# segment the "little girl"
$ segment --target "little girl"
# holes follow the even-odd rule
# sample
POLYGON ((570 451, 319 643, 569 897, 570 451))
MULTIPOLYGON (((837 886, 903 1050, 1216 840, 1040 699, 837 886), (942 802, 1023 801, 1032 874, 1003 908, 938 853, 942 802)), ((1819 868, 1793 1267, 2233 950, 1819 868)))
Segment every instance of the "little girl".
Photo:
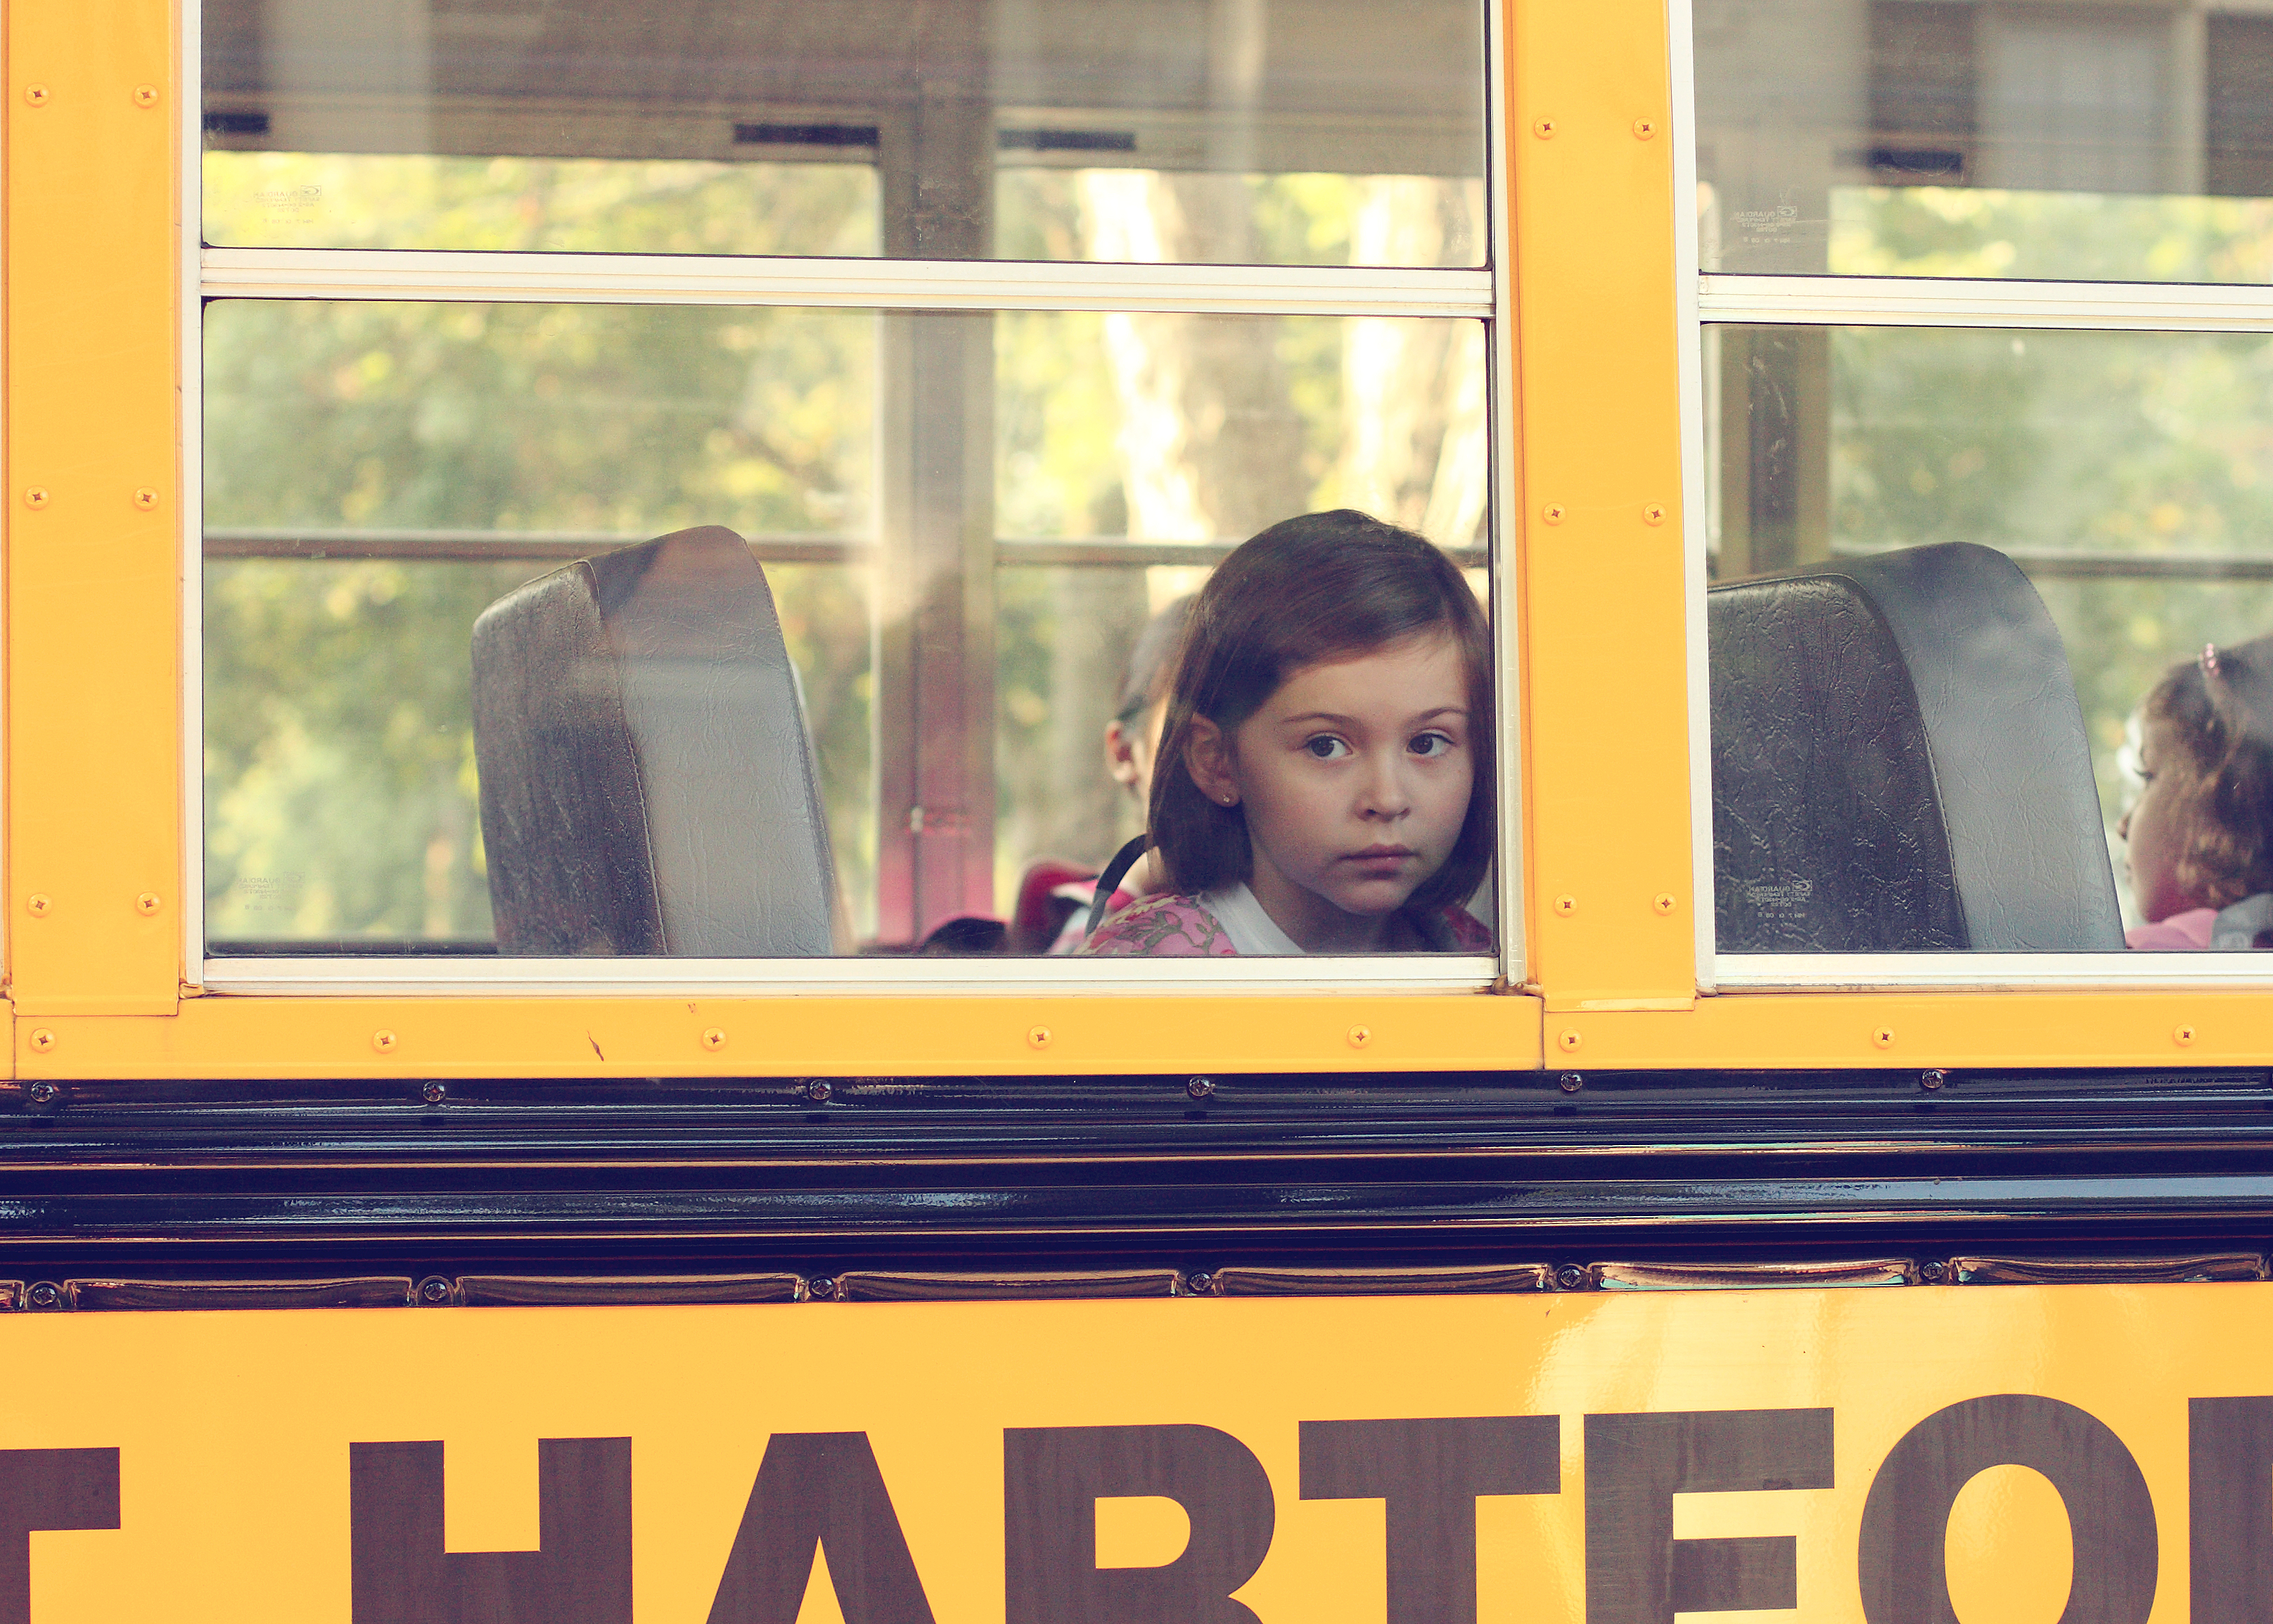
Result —
POLYGON ((2228 650, 2208 646, 2197 660, 2172 667, 2141 706, 2137 768, 2143 787, 2118 828, 2127 844, 2135 902, 2145 923, 2127 931, 2127 944, 2134 949, 2244 949, 2273 944, 2273 637, 2262 637, 2228 650))
POLYGON ((1491 934, 1459 905, 1479 886, 1494 852, 1494 741, 1489 636, 1473 591, 1446 556, 1422 538, 1353 510, 1283 521, 1243 544, 1212 575, 1195 605, 1168 704, 1149 807, 1148 828, 1170 890, 1127 907, 1096 930, 1082 951, 1105 956, 1489 951, 1491 934))

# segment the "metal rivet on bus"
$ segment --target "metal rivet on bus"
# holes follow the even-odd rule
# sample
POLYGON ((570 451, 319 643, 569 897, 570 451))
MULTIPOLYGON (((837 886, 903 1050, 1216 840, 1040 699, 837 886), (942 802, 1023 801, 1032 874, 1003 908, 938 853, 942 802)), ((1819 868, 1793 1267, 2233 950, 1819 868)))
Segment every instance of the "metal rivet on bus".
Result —
POLYGON ((1204 1271, 1191 1273, 1185 1279, 1185 1288, 1189 1294, 1197 1296, 1214 1295, 1215 1282, 1212 1274, 1204 1271))
POLYGON ((52 899, 47 895, 35 893, 27 898, 27 911, 35 917, 45 917, 53 910, 52 899))
POLYGON ((160 92, 155 86, 146 84, 136 86, 132 94, 134 102, 138 107, 147 109, 155 107, 160 100, 160 92))
POLYGON ((1668 510, 1662 504, 1652 503, 1645 506, 1642 509, 1642 515, 1646 523, 1652 525, 1660 525, 1666 520, 1668 510))
POLYGON ((1636 119, 1632 125, 1633 132, 1638 139, 1646 140, 1654 138, 1658 127, 1656 122, 1653 118, 1644 117, 1636 119))
POLYGON ((1212 1079, 1204 1077, 1194 1077, 1188 1079, 1184 1088, 1188 1096, 1195 1100, 1202 1100, 1211 1097, 1215 1090, 1215 1086, 1212 1079))
POLYGON ((154 891, 145 891, 137 897, 135 905, 138 912, 146 916, 154 915, 159 913, 162 905, 161 896, 154 891))
POLYGON ((450 1304, 454 1294, 452 1282, 445 1276, 429 1276, 421 1280, 416 1289, 418 1301, 424 1305, 439 1306, 450 1304))
POLYGON ((41 1081, 33 1085, 29 1091, 29 1099, 34 1105, 47 1106, 54 1104, 59 1096, 59 1089, 53 1082, 41 1081))
POLYGON ((1052 1041, 1051 1029, 1044 1026, 1036 1026, 1030 1028, 1026 1034, 1026 1040, 1030 1046, 1037 1049, 1047 1049, 1052 1041))
POLYGON ((160 493, 155 488, 142 487, 136 490, 133 496, 134 504, 139 508, 146 511, 156 509, 160 500, 160 493))
POLYGON ((813 1278, 809 1283, 809 1298, 814 1301, 830 1301, 835 1299, 837 1283, 834 1277, 823 1275, 813 1278))
POLYGON ((50 91, 47 86, 34 84, 26 86, 24 93, 26 101, 34 108, 43 107, 50 100, 50 91))
POLYGON ((2181 1048, 2194 1044, 2197 1030, 2191 1025, 2181 1025, 2173 1031, 2173 1041, 2181 1048))
POLYGON ((1880 1027, 1874 1030, 1872 1034, 1872 1041, 1874 1045, 1881 1049, 1891 1048, 1894 1041, 1894 1031, 1890 1027, 1880 1027))
POLYGON ((396 1048, 399 1041, 396 1034, 391 1030, 381 1029, 372 1034, 371 1043, 374 1049, 382 1053, 390 1051, 396 1048))
POLYGON ((50 492, 44 487, 31 487, 25 492, 24 499, 26 505, 34 509, 44 508, 50 501, 50 492))
POLYGON ((1582 1044, 1582 1035, 1576 1028, 1566 1028, 1558 1034, 1557 1040, 1558 1046, 1566 1052, 1575 1052, 1582 1044))
POLYGON ((1575 915, 1579 906, 1578 900, 1574 895, 1564 894, 1556 898, 1553 905, 1555 912, 1559 915, 1565 917, 1575 915))
POLYGON ((31 1286, 26 1294, 29 1307, 38 1311, 51 1311, 59 1307, 62 1301, 62 1291, 56 1283, 49 1282, 39 1282, 31 1286))
POLYGON ((1581 1266, 1567 1265, 1557 1268, 1554 1273, 1554 1280, 1557 1286, 1564 1290, 1575 1290, 1584 1289, 1591 1283, 1589 1271, 1581 1266))
POLYGON ((1937 1068, 1922 1071, 1919 1077, 1919 1087, 1929 1092, 1938 1091, 1943 1087, 1947 1080, 1947 1071, 1937 1068))
POLYGON ((35 1052, 45 1053, 56 1049, 58 1040, 53 1030, 42 1028, 33 1032, 29 1039, 30 1046, 35 1052))
POLYGON ((1583 1074, 1567 1071, 1560 1074, 1557 1079, 1558 1087, 1565 1094, 1574 1094, 1581 1091, 1584 1086, 1583 1074))
POLYGON ((421 1098, 426 1105, 434 1106, 443 1103, 447 1098, 446 1084, 439 1080, 428 1080, 421 1088, 421 1098))
POLYGON ((1671 892, 1660 892, 1653 899, 1653 907, 1662 915, 1669 915, 1674 912, 1677 906, 1677 898, 1671 892))
POLYGON ((705 1030, 701 1036, 701 1043, 706 1049, 716 1051, 723 1049, 727 1043, 727 1034, 724 1028, 713 1027, 705 1030))
POLYGON ((1944 1281, 1948 1272, 1946 1263, 1939 1260, 1927 1260, 1919 1266, 1919 1274, 1922 1282, 1929 1284, 1939 1284, 1944 1281))
POLYGON ((1365 1048, 1369 1044, 1372 1035, 1369 1027, 1361 1025, 1352 1026, 1347 1033, 1347 1040, 1351 1047, 1358 1049, 1365 1048))
POLYGON ((1550 503, 1544 506, 1542 511, 1544 522, 1549 524, 1559 524, 1565 518, 1567 510, 1561 503, 1550 503))
POLYGON ((826 1079, 810 1079, 804 1085, 803 1093, 807 1101, 815 1103, 826 1103, 831 1100, 833 1094, 832 1085, 826 1079))
POLYGON ((1534 121, 1532 127, 1534 134, 1538 139, 1552 139, 1557 132, 1557 125, 1553 118, 1542 117, 1534 121))

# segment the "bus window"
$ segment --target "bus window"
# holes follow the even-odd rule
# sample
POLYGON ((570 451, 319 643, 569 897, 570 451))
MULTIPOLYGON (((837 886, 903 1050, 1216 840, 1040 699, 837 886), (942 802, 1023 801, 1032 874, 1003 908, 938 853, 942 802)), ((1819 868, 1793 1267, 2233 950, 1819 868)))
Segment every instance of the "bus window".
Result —
MULTIPOLYGON (((1099 870, 1144 825, 1144 808, 1108 762, 1108 726, 1161 726, 1162 697, 1125 695, 1147 627, 1199 592, 1238 543, 1294 515, 1354 508, 1416 534, 1481 629, 1489 484, 1483 324, 1467 319, 1030 310, 956 314, 778 306, 308 300, 217 299, 204 316, 206 869, 208 951, 221 958, 319 954, 1050 954, 1079 944, 1099 870)), ((1467 876, 1425 919, 1460 929, 1380 937, 1384 951, 1488 951, 1489 904, 1476 901, 1489 833, 1466 870, 1427 843, 1384 836, 1374 866, 1421 885, 1467 876)), ((1431 771, 1446 727, 1431 705, 1393 745, 1431 771)), ((1318 771, 1347 743, 1321 724, 1318 771)))
MULTIPOLYGON (((941 5, 693 3, 652 18, 589 0, 539 6, 455 0, 209 0, 202 11, 206 941, 211 954, 1069 956, 1102 912, 1174 891, 1167 852, 1134 852, 1154 750, 1184 751, 1168 695, 1182 644, 1143 636, 1251 536, 1299 515, 1351 508, 1411 538, 1462 608, 1464 708, 1489 710, 1482 612, 1489 489, 1484 9, 1474 0, 954 0, 941 5)), ((1488 951, 1489 846, 1492 784, 1453 807, 1463 859, 1383 836, 1372 868, 1407 869, 1425 914, 1378 909, 1354 936, 1256 923, 1242 951, 1488 951)), ((1256 805, 1214 786, 1239 843, 1256 805)))
POLYGON ((2273 105, 2264 91, 2273 64, 2273 19, 2249 4, 2145 5, 2032 0, 1699 0, 1696 9, 1699 228, 1701 267, 1728 273, 2260 283, 2273 278, 2273 105))
MULTIPOLYGON (((2207 649, 2242 650, 2273 629, 2272 440, 2262 403, 2273 345, 2263 335, 1845 327, 1806 330, 1726 325, 1707 329, 1708 421, 1721 482, 1713 522, 1712 645, 1719 917, 1722 951, 2091 950, 2212 945, 2211 917, 2264 891, 2265 833, 2187 827, 2195 852, 2176 888, 2160 880, 2153 831, 2125 824, 2140 796, 2141 722, 2209 684, 2220 720, 2178 706, 2170 724, 2218 734, 2233 798, 2273 807, 2248 742, 2255 679, 2246 651, 2220 663, 2207 649), (1804 690, 1815 713, 1802 721, 1790 702, 1804 690), (1828 658, 1817 683, 1801 667, 1828 658), (1779 381, 1810 377, 1797 396, 1779 381)), ((2182 731, 2164 743, 2173 779, 2187 769, 2182 731)))
POLYGON ((215 245, 1460 267, 1484 263, 1482 11, 1472 0, 1405 0, 1392 5, 1287 0, 958 0, 921 6, 856 0, 816 8, 780 0, 694 0, 656 14, 603 4, 476 4, 465 0, 207 0, 203 17, 206 236, 215 245))
POLYGON ((2273 815, 2188 831, 2228 854, 2214 875, 2189 856, 2186 883, 2165 883, 2157 801, 2127 841, 2175 688, 2210 680, 2228 721, 2247 708, 2248 657, 2214 658, 2273 628, 2256 490, 2267 474, 2257 442, 2273 274, 2273 23, 2245 5, 2157 7, 2062 0, 1699 0, 1694 34, 1702 498, 1691 539, 1707 566, 1717 946, 1722 954, 1933 951, 2104 953, 2092 966, 2014 974, 2166 974, 2122 950, 2273 943, 2222 911, 2259 897, 2273 927, 2273 872, 2241 849, 2273 851, 2273 815), (2224 283, 2218 308, 2174 282, 2224 283))

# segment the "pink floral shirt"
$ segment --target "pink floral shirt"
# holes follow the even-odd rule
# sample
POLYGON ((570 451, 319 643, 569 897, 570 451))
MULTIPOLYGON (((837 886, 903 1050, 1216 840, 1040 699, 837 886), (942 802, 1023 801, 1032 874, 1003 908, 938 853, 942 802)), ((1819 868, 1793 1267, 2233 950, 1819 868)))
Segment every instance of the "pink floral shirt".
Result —
POLYGON ((2160 921, 2134 926, 2126 931, 2126 946, 2134 950, 2208 950, 2217 911, 2206 907, 2182 912, 2160 921))
POLYGON ((2204 907, 2180 912, 2159 921, 2134 926, 2126 932, 2126 946, 2134 950, 2194 951, 2262 949, 2273 945, 2273 894, 2259 893, 2222 910, 2204 907))
MULTIPOLYGON (((1148 897, 1106 921, 1078 951, 1091 956, 1237 956, 1239 951, 1213 914, 1193 894, 1169 894, 1148 897)), ((1493 933, 1458 904, 1447 904, 1425 914, 1404 916, 1427 951, 1478 954, 1493 951, 1493 933)))

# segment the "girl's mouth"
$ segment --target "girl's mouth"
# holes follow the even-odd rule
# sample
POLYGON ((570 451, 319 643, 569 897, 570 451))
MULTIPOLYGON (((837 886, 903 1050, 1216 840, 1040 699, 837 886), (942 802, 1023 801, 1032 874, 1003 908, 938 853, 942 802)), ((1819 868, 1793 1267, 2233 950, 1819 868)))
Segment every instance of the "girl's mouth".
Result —
POLYGON ((1411 858, 1418 854, 1412 848, 1401 846, 1377 845, 1346 855, 1343 861, 1361 862, 1373 862, 1411 858))

